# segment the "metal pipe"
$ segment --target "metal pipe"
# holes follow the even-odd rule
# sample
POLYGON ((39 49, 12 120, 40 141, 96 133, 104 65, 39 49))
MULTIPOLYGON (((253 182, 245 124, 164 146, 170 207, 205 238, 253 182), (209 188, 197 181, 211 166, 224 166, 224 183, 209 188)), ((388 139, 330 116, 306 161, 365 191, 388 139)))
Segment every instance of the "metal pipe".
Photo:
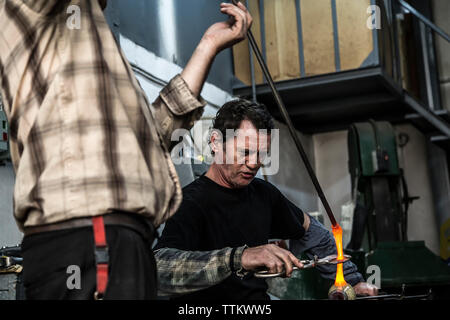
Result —
MULTIPOLYGON (((319 182, 306 154, 299 138, 296 132, 290 117, 278 91, 275 86, 272 78, 256 42, 251 30, 248 30, 247 34, 250 45, 252 46, 253 50, 271 90, 282 117, 284 119, 298 151, 303 161, 314 186, 322 203, 327 214, 333 226, 337 226, 338 225, 330 206, 319 183, 319 182)), ((239 0, 231 0, 236 6, 238 1, 239 0)))
MULTIPOLYGON (((249 49, 249 59, 251 76, 252 94, 252 99, 255 104, 257 102, 256 93, 256 89, 255 72, 253 54, 252 49, 250 44, 248 45, 249 49)), ((248 0, 246 0, 246 6, 248 9, 249 5, 248 0)))
POLYGON ((427 98, 428 106, 429 106, 431 110, 435 111, 435 106, 431 81, 430 64, 430 59, 428 53, 426 33, 427 33, 427 27, 423 22, 419 21, 420 36, 422 44, 422 51, 424 67, 425 79, 425 85, 427 93, 427 98))
POLYGON ((405 91, 404 92, 404 101, 411 107, 419 114, 424 117, 424 118, 438 129, 448 137, 450 137, 450 127, 448 123, 444 121, 428 109, 423 106, 405 91))
POLYGON ((340 51, 339 40, 337 12, 336 0, 331 0, 332 17, 333 31, 334 51, 336 72, 342 71, 341 70, 341 66, 340 51))
POLYGON ((301 14, 301 5, 300 0, 296 0, 296 10, 297 24, 298 38, 299 56, 300 74, 301 78, 306 76, 305 65, 304 53, 303 40, 303 30, 301 14))
POLYGON ((402 292, 402 294, 388 294, 372 296, 368 296, 356 297, 355 301, 356 300, 380 300, 378 299, 385 300, 411 300, 428 299, 430 298, 432 293, 431 290, 426 294, 420 295, 405 296, 402 292))
POLYGON ((402 6, 409 11, 415 16, 432 29, 442 37, 448 42, 450 42, 450 36, 444 31, 440 28, 435 25, 434 23, 424 16, 413 7, 409 4, 403 0, 398 0, 401 6, 402 6))
POLYGON ((391 1, 393 2, 390 2, 390 8, 392 16, 392 23, 394 50, 394 67, 393 65, 395 71, 394 78, 395 76, 395 80, 401 87, 402 79, 402 73, 400 57, 399 39, 399 35, 397 21, 398 23, 397 13, 399 10, 398 6, 396 5, 395 1, 391 1))

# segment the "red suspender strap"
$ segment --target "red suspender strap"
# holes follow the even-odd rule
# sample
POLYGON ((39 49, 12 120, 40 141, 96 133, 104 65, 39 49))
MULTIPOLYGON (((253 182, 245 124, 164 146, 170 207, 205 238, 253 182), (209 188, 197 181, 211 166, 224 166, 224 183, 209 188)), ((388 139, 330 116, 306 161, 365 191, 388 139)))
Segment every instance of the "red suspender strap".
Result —
POLYGON ((108 247, 106 241, 106 236, 104 223, 103 216, 92 217, 94 235, 95 245, 96 274, 97 284, 97 289, 93 297, 97 300, 101 300, 103 297, 106 290, 108 279, 108 261, 109 263, 108 247))

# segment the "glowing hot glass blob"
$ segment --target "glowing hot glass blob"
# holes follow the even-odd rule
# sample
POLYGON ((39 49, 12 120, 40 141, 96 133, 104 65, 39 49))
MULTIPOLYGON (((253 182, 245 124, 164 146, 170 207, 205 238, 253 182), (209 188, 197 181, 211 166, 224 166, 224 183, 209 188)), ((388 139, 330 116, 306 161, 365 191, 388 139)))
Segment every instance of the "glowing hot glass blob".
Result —
MULTIPOLYGON (((336 244, 338 256, 337 255, 337 260, 344 260, 343 250, 342 239, 342 228, 337 224, 334 226, 332 226, 332 232, 334 236, 336 244)), ((343 271, 343 266, 342 262, 337 264, 337 269, 335 282, 335 286, 338 287, 343 287, 347 285, 347 284, 344 278, 343 271)))

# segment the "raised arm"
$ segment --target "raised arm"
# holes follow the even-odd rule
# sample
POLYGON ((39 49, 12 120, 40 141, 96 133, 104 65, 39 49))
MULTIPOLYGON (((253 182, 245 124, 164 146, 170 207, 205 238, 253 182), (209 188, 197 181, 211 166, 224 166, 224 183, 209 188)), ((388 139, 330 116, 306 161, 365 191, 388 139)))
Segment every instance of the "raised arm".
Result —
POLYGON ((238 6, 227 3, 222 3, 220 9, 222 13, 226 14, 230 17, 228 21, 215 23, 206 31, 190 60, 183 71, 181 75, 191 90, 194 96, 198 97, 201 91, 215 56, 223 50, 230 47, 246 38, 247 29, 250 28, 253 19, 243 4, 239 2, 238 6))
POLYGON ((240 3, 237 7, 236 5, 223 3, 220 9, 222 13, 226 14, 230 17, 228 21, 215 23, 206 31, 188 63, 180 75, 174 78, 169 85, 165 87, 158 98, 153 104, 152 109, 164 141, 168 149, 174 146, 172 139, 173 132, 177 129, 190 129, 201 116, 206 102, 201 99, 200 94, 212 64, 217 54, 224 50, 245 39, 248 28, 252 25, 252 18, 245 6, 240 3))

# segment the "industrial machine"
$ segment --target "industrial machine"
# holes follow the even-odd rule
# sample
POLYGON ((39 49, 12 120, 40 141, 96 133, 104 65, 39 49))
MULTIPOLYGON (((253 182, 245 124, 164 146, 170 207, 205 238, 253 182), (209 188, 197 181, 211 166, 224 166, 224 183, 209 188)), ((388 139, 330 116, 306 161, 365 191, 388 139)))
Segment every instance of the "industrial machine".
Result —
POLYGON ((420 197, 410 197, 403 173, 398 162, 396 136, 393 128, 389 122, 370 122, 352 124, 348 134, 349 170, 351 175, 352 187, 356 201, 355 206, 351 239, 346 248, 346 253, 351 255, 359 270, 366 270, 370 266, 374 266, 379 269, 382 290, 387 293, 398 294, 402 291, 413 295, 426 296, 430 295, 435 298, 450 297, 450 268, 444 261, 427 249, 423 241, 408 241, 407 229, 408 217, 408 210, 410 203, 420 197))
MULTIPOLYGON (((351 238, 345 249, 345 253, 351 256, 360 273, 367 277, 379 276, 380 295, 373 297, 360 297, 356 299, 434 299, 450 298, 450 266, 426 247, 424 241, 408 241, 407 229, 409 205, 420 197, 410 196, 398 159, 396 135, 390 122, 378 122, 370 121, 351 125, 348 134, 349 169, 351 177, 354 205, 351 234, 351 238)), ((320 273, 315 268, 294 273, 292 279, 271 279, 270 292, 281 299, 326 299, 328 290, 332 282, 321 278, 320 273)))

